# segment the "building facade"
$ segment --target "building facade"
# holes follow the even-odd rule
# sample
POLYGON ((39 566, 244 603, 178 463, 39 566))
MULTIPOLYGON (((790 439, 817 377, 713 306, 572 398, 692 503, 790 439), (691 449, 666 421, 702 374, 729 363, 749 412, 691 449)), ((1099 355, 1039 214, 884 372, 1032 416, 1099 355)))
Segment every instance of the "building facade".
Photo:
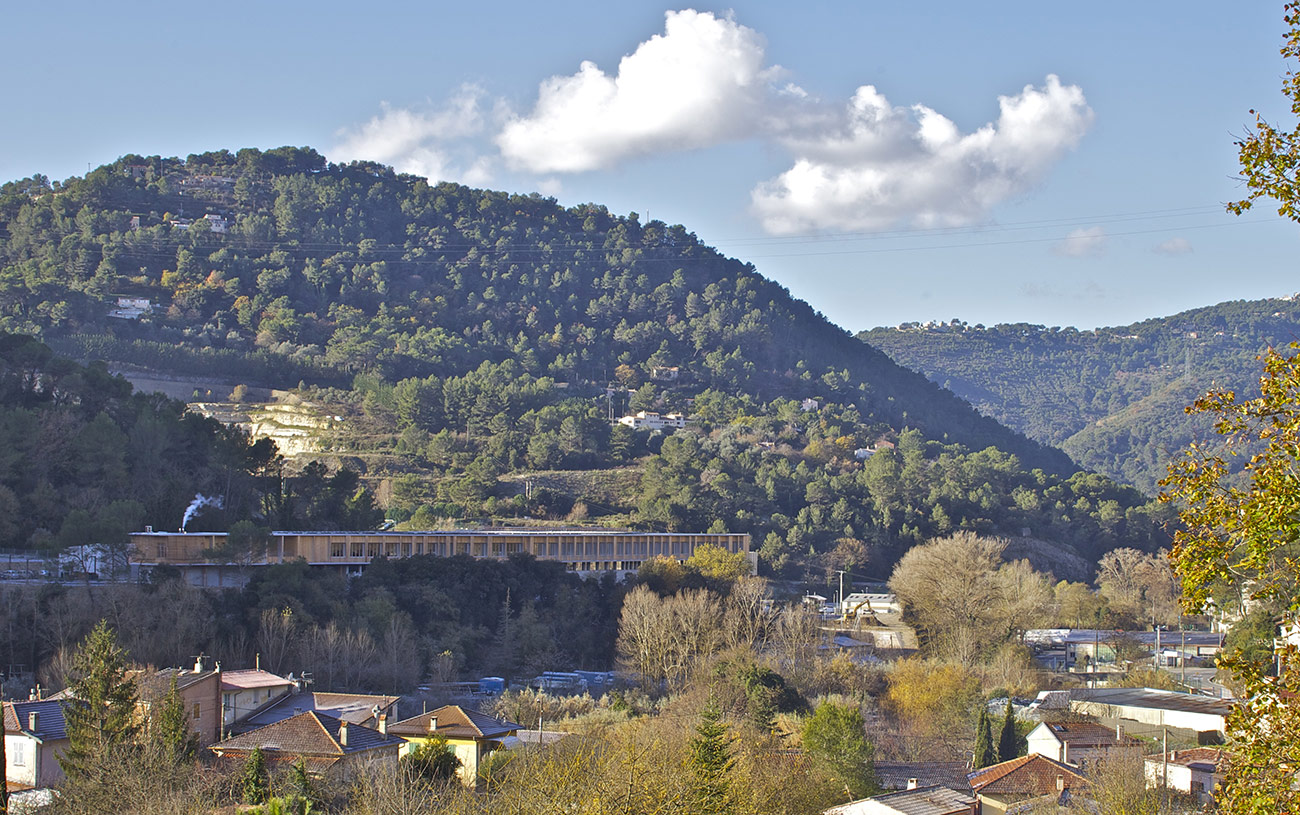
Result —
POLYGON ((192 584, 212 586, 237 585, 241 569, 305 559, 308 564, 357 574, 378 557, 393 559, 424 555, 447 557, 461 555, 484 559, 503 559, 515 554, 529 554, 538 559, 563 562, 569 570, 582 573, 634 571, 646 560, 656 555, 684 561, 702 544, 716 545, 730 552, 751 555, 749 534, 660 533, 619 530, 555 529, 532 528, 526 529, 430 531, 418 532, 274 531, 266 551, 239 564, 215 561, 207 554, 225 544, 225 533, 143 532, 131 534, 133 569, 167 566, 178 567, 192 584))
POLYGON ((61 701, 55 700, 2 702, 5 728, 5 782, 16 789, 51 787, 64 778, 58 758, 69 745, 61 701))

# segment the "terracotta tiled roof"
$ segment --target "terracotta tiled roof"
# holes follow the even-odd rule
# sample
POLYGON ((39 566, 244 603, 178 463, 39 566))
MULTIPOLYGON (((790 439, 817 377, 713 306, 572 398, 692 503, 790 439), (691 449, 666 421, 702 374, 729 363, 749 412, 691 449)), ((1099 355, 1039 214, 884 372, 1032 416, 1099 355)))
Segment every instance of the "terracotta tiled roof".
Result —
POLYGON ((888 811, 908 815, 964 815, 975 810, 976 799, 967 794, 940 786, 925 786, 914 789, 894 792, 824 810, 824 815, 848 815, 860 811, 868 811, 863 807, 875 804, 869 811, 875 812, 888 811))
POLYGON ((340 729, 343 722, 338 718, 314 711, 308 711, 250 732, 235 736, 213 745, 209 748, 219 754, 231 752, 249 752, 258 747, 267 753, 278 752, 300 756, 336 757, 386 748, 395 748, 403 744, 403 740, 357 724, 348 724, 347 745, 340 742, 340 729))
POLYGON ((169 693, 173 676, 176 680, 178 691, 182 691, 195 683, 216 675, 217 671, 211 670, 197 672, 184 669, 167 668, 159 670, 129 670, 126 677, 135 683, 142 700, 156 700, 164 697, 169 693))
POLYGON ((969 785, 976 793, 994 795, 1015 795, 1036 796, 1057 793, 1057 777, 1062 777, 1064 788, 1076 788, 1086 783, 1086 779, 1076 767, 1040 755, 1034 754, 993 765, 968 774, 969 785))
POLYGON ((377 726, 373 711, 377 706, 381 712, 390 712, 400 697, 394 696, 360 694, 320 693, 313 692, 287 695, 240 723, 237 727, 249 730, 283 720, 304 712, 316 711, 357 724, 377 726))
POLYGON ((497 739, 523 729, 522 725, 512 722, 500 720, 481 712, 456 705, 448 705, 388 726, 389 733, 404 736, 423 736, 429 732, 430 722, 436 718, 437 724, 436 732, 448 738, 471 739, 497 739))
MULTIPOLYGON (((1208 771, 1212 772, 1216 771, 1223 759, 1221 749, 1213 747, 1199 747, 1188 749, 1171 751, 1167 756, 1170 764, 1185 766, 1199 765, 1208 771)), ((1165 754, 1158 754, 1145 757, 1148 763, 1162 764, 1166 758, 1165 754)))
POLYGON ((967 792, 971 789, 967 779, 968 765, 964 762, 885 762, 877 761, 874 766, 875 774, 880 787, 886 790, 906 790, 910 780, 916 779, 918 786, 938 785, 959 791, 967 792))
POLYGON ((65 720, 62 702, 55 700, 44 700, 40 701, 27 701, 3 702, 4 729, 11 735, 19 732, 33 736, 43 743, 67 738, 65 720), (33 712, 37 713, 37 730, 29 730, 30 716, 33 712))
POLYGON ((1128 746, 1139 744, 1139 740, 1127 734, 1118 737, 1115 729, 1093 722, 1044 722, 1043 724, 1056 739, 1073 747, 1086 748, 1107 748, 1122 744, 1128 746))

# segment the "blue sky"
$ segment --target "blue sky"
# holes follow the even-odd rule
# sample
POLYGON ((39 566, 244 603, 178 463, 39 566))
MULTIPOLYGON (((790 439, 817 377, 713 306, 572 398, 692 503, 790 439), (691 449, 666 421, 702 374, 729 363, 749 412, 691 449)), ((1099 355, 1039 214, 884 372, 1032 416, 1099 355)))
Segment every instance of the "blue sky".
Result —
POLYGON ((1224 300, 1284 295, 1300 288, 1292 269, 1300 231, 1264 206, 1240 219, 1223 213, 1222 203, 1240 195, 1233 141, 1245 131, 1252 107, 1291 127, 1282 96, 1281 2, 905 3, 739 2, 727 5, 566 2, 530 3, 78 3, 55 1, 7 8, 0 94, 8 125, 0 130, 0 179, 43 173, 61 179, 127 153, 178 155, 223 148, 311 145, 333 159, 370 158, 423 174, 518 192, 541 191, 567 205, 591 202, 687 226, 706 242, 749 262, 849 330, 916 320, 1018 321, 1085 327, 1119 324, 1224 300))

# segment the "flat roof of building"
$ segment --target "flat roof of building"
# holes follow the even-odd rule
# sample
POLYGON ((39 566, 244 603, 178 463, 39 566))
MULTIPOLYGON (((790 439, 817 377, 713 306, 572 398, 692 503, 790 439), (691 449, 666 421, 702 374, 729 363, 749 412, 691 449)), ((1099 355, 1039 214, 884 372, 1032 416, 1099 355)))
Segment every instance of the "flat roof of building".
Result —
POLYGON ((1220 716, 1226 716, 1232 709, 1232 701, 1150 688, 1097 688, 1072 691, 1073 700, 1109 705, 1168 710, 1220 716))
MULTIPOLYGON (((274 536, 323 535, 344 537, 415 536, 440 537, 447 536, 479 536, 490 537, 520 535, 570 535, 603 536, 686 537, 742 536, 750 533, 731 532, 713 533, 659 532, 619 529, 598 530, 586 529, 532 528, 510 528, 506 529, 464 529, 429 531, 366 530, 362 531, 328 530, 273 530, 270 534, 274 536)), ((172 532, 156 530, 149 532, 132 532, 132 536, 187 536, 202 537, 227 534, 223 532, 172 532)))

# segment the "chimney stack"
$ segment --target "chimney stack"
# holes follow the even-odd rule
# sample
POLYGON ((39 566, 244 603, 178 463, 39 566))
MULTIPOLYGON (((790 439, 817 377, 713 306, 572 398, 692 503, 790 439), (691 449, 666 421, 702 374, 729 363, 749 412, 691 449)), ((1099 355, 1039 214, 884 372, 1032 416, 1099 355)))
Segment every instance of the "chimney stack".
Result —
POLYGON ((387 714, 383 713, 380 713, 377 720, 377 728, 379 733, 386 735, 387 733, 387 714))
POLYGON ((203 669, 202 664, 202 655, 199 655, 196 659, 193 669, 195 673, 201 673, 203 669))
POLYGON ((906 790, 915 790, 918 785, 918 778, 908 778, 906 790))
POLYGON ((1068 740, 1062 741, 1061 762, 1069 764, 1069 744, 1068 740))
POLYGON ((428 732, 431 734, 435 732, 437 728, 437 718, 437 716, 430 717, 428 724, 428 732))
POLYGON ((1122 742, 1124 738, 1124 734, 1123 725, 1117 722, 1116 727, 1116 742, 1122 742))
POLYGON ((338 741, 341 746, 346 747, 348 746, 348 722, 345 720, 340 722, 338 734, 338 741))
POLYGON ((39 712, 35 711, 30 711, 28 722, 29 726, 28 729, 34 733, 39 731, 39 712))

